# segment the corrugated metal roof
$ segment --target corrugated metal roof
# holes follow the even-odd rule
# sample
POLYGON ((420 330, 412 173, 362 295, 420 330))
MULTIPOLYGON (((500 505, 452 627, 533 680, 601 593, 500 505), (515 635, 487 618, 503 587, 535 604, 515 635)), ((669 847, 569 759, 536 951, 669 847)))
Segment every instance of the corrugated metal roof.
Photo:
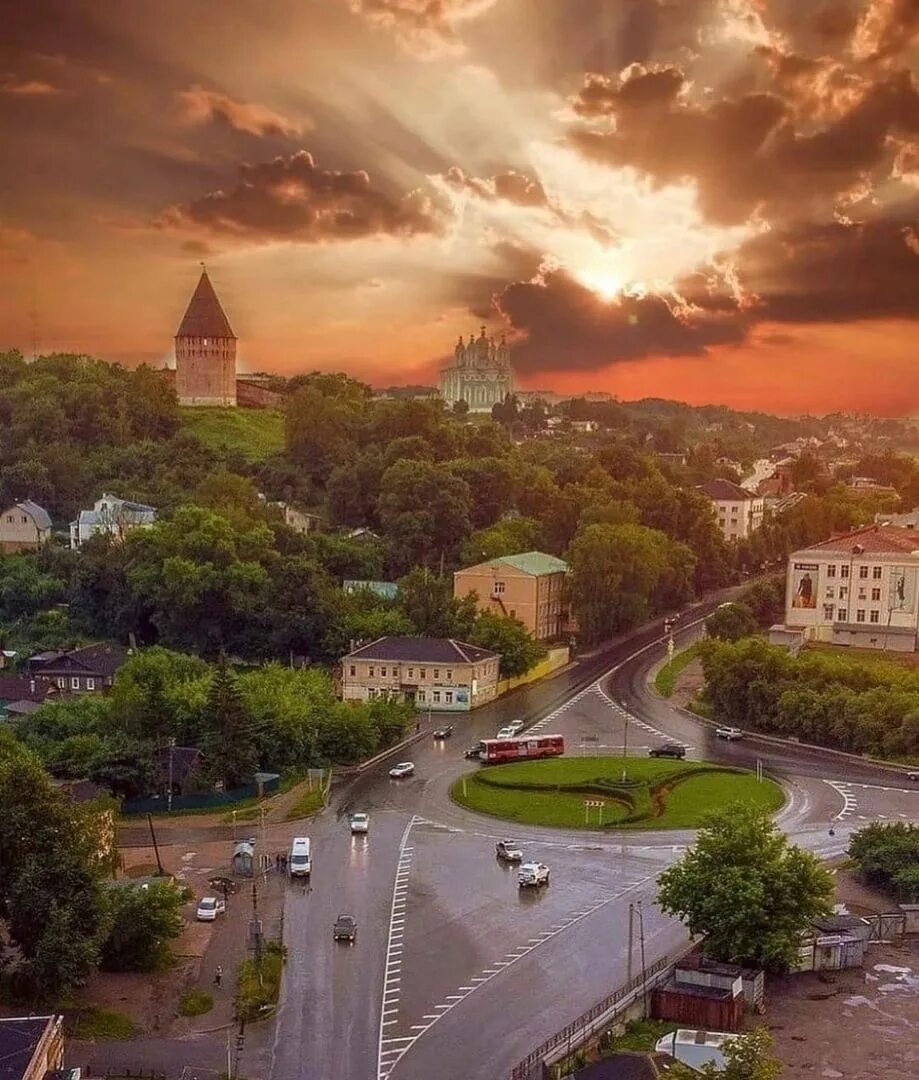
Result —
POLYGON ((384 637, 360 647, 348 654, 348 659, 429 663, 470 663, 498 657, 497 653, 452 639, 405 636, 384 637))
POLYGON ((522 572, 536 576, 541 576, 558 573, 568 573, 569 565, 563 560, 551 555, 536 551, 500 557, 489 561, 486 565, 496 566, 509 565, 522 572))

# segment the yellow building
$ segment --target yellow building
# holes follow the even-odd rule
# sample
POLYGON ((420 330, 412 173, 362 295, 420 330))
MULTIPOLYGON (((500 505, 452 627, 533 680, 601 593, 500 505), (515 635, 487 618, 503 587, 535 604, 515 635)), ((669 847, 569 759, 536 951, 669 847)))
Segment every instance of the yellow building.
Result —
POLYGON ((565 631, 568 620, 567 605, 564 594, 564 584, 569 568, 567 563, 553 556, 538 552, 505 556, 457 571, 454 575, 454 596, 460 599, 475 592, 479 609, 520 620, 536 640, 545 641, 560 637, 565 631))

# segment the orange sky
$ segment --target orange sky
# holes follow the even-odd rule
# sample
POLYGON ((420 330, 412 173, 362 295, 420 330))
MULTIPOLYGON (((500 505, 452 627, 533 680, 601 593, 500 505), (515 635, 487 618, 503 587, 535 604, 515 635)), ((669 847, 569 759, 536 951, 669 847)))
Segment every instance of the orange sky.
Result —
POLYGON ((91 0, 53 0, 41 9, 8 3, 0 52, 0 136, 13 169, 0 170, 0 349, 86 352, 132 364, 170 362, 173 335, 204 259, 240 342, 241 363, 248 370, 344 369, 377 385, 430 381, 458 338, 485 324, 510 339, 520 386, 569 391, 606 390, 627 399, 652 395, 793 413, 857 409, 895 415, 919 412, 915 341, 919 296, 919 98, 914 81, 916 20, 909 5, 873 0, 795 6, 784 0, 688 0, 666 10, 655 0, 614 6, 601 0, 373 0, 239 0, 231 12, 216 0, 101 11, 91 0))

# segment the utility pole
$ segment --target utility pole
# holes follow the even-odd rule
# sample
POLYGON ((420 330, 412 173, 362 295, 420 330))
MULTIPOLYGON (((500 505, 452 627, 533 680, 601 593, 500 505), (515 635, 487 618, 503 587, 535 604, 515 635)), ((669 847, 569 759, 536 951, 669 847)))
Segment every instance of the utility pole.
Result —
POLYGON ((627 777, 628 738, 628 734, 629 714, 627 705, 625 701, 621 703, 624 716, 623 756, 624 760, 622 776, 622 780, 625 781, 627 777))
POLYGON ((639 924, 642 985, 644 1004, 644 1014, 646 1018, 648 1014, 648 1002, 647 981, 645 955, 645 941, 643 921, 643 914, 642 901, 638 900, 637 905, 639 924))
POLYGON ((628 943, 627 966, 627 984, 630 984, 633 976, 633 961, 634 939, 634 903, 629 903, 628 943))
POLYGON ((147 819, 150 832, 154 849, 156 861, 158 869, 158 873, 161 877, 164 873, 152 819, 152 815, 148 812, 147 819))
POLYGON ((168 811, 172 812, 173 788, 173 770, 174 750, 176 741, 173 736, 169 741, 168 781, 167 804, 168 811))
POLYGON ((262 940, 261 927, 258 914, 257 878, 253 878, 252 887, 252 934, 253 940, 254 960, 259 984, 260 988, 262 985, 262 940))

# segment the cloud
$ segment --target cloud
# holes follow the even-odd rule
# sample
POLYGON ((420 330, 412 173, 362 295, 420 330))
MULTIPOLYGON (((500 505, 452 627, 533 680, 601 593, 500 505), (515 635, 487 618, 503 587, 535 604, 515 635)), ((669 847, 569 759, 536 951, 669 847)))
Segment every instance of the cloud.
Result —
POLYGON ((486 201, 502 200, 520 206, 539 207, 547 205, 546 192, 538 179, 513 170, 499 173, 487 179, 466 175, 461 168, 454 166, 439 178, 450 189, 461 194, 470 194, 486 201))
POLYGON ((476 18, 494 6, 499 0, 349 0, 350 9, 374 24, 393 31, 403 46, 425 58, 431 58, 448 53, 460 53, 464 51, 457 28, 460 23, 476 18))
POLYGON ((439 232, 443 224, 442 213, 426 195, 416 191, 395 198, 373 187, 366 171, 343 172, 318 168, 311 154, 302 150, 290 156, 277 156, 272 162, 241 166, 237 185, 228 191, 217 190, 189 203, 171 208, 160 218, 161 225, 233 234, 256 241, 287 240, 303 243, 352 240, 385 235, 406 237, 439 232))
MULTIPOLYGON (((889 135, 919 131, 919 94, 908 70, 884 74, 871 84, 841 113, 820 126, 795 126, 788 98, 776 92, 750 92, 702 106, 679 96, 674 70, 651 72, 633 66, 617 82, 589 76, 573 106, 584 115, 614 120, 615 131, 583 127, 571 134, 572 145, 589 157, 612 167, 635 166, 663 185, 691 178, 697 183, 700 208, 709 220, 722 223, 742 222, 757 212, 768 219, 801 217, 808 211, 827 213, 836 198, 878 170, 878 180, 889 172, 889 135)), ((806 78, 807 64, 799 63, 794 77, 806 78)), ((781 58, 786 71, 790 57, 781 58)))
POLYGON ((881 61, 897 57, 919 37, 919 4, 914 0, 870 0, 854 31, 851 42, 851 50, 858 60, 881 61))
POLYGON ((62 90, 45 81, 32 79, 19 81, 12 78, 0 85, 0 92, 12 95, 32 97, 53 96, 60 94, 62 90))
POLYGON ((292 137, 301 134, 305 126, 288 119, 264 105, 237 101, 226 95, 196 85, 187 90, 178 91, 176 95, 180 102, 183 122, 191 126, 203 125, 212 122, 223 123, 237 131, 259 136, 273 136, 292 137))
POLYGON ((546 272, 532 281, 509 284, 495 300, 497 309, 521 338, 514 346, 514 367, 521 372, 600 369, 618 361, 665 355, 703 355, 709 345, 742 342, 746 329, 746 317, 738 311, 709 311, 689 305, 680 296, 623 295, 606 302, 563 270, 546 272))

